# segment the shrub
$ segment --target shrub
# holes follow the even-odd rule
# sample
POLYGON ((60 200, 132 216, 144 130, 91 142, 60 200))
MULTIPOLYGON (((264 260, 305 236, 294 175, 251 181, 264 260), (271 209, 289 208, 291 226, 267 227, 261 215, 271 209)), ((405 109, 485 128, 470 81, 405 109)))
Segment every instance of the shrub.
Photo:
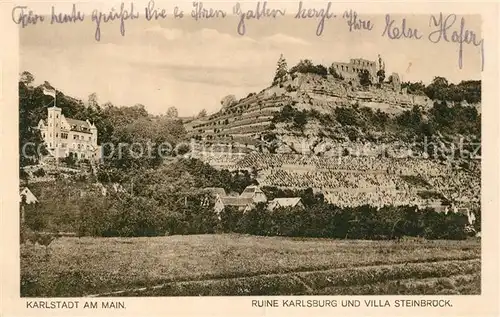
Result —
POLYGON ((75 166, 77 161, 77 158, 75 153, 70 152, 68 156, 63 158, 62 161, 64 163, 71 167, 75 166))
POLYGON ((301 60, 298 64, 291 68, 290 71, 291 74, 298 73, 311 73, 320 75, 325 76, 329 73, 328 72, 327 68, 320 64, 319 64, 315 66, 312 62, 311 60, 305 59, 306 60, 301 60))
POLYGON ((291 86, 291 84, 288 84, 285 89, 287 92, 292 92, 297 90, 296 88, 291 86))
POLYGON ((219 216, 220 216, 220 227, 222 231, 227 233, 230 232, 240 232, 244 231, 240 229, 238 225, 240 220, 243 216, 243 212, 239 210, 236 207, 232 206, 226 206, 219 216))
POLYGON ((33 172, 33 175, 37 177, 42 177, 46 175, 46 173, 44 169, 42 168, 41 168, 37 169, 37 170, 33 172))

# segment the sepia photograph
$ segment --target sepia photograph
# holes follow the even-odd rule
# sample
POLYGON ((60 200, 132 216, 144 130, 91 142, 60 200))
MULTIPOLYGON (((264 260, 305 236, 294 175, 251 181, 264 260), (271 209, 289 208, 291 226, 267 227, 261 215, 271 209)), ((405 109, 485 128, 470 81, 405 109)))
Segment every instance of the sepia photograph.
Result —
MULTIPOLYGON (((161 4, 150 1, 146 8, 125 3, 128 20, 102 22, 96 13, 77 23, 62 23, 65 18, 53 10, 41 24, 23 26, 23 9, 13 10, 13 19, 19 23, 19 178, 20 298, 87 297, 262 296, 321 295, 481 295, 481 140, 482 74, 484 63, 481 15, 443 14, 367 14, 318 4, 314 11, 301 2, 294 11, 280 12, 278 3, 239 4, 228 13, 210 8, 208 3, 194 3, 185 18, 161 17, 161 4)), ((251 304, 264 307, 268 296, 251 304)), ((434 305, 416 298, 412 305, 434 305)), ((333 303, 327 300, 314 304, 324 308, 333 303)))

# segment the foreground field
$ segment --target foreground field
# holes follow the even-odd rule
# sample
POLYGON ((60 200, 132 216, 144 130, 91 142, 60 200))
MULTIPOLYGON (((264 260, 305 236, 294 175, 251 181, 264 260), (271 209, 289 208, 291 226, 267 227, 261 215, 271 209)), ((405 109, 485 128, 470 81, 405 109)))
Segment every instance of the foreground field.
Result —
POLYGON ((458 241, 408 241, 404 242, 282 238, 278 237, 261 237, 242 235, 194 235, 148 238, 62 238, 53 242, 47 250, 40 245, 21 245, 21 296, 31 297, 56 296, 194 296, 198 295, 349 294, 480 294, 480 242, 476 240, 458 241))

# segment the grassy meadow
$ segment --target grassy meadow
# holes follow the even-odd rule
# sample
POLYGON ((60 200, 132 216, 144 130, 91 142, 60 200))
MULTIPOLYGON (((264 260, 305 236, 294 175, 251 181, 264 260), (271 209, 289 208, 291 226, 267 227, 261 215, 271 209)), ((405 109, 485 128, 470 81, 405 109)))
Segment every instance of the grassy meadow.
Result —
POLYGON ((58 238, 48 248, 28 243, 21 245, 21 297, 107 296, 187 296, 210 295, 254 295, 351 294, 480 294, 480 241, 475 239, 460 241, 434 240, 404 240, 398 243, 393 241, 342 240, 307 238, 266 237, 231 234, 209 234, 138 238, 58 238))

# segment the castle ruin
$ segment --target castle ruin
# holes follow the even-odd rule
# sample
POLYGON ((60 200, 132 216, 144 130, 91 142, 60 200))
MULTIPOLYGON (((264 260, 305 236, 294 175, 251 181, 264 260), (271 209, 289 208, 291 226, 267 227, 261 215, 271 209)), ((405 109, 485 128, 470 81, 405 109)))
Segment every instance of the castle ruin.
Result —
MULTIPOLYGON (((379 54, 378 57, 378 61, 372 61, 360 58, 351 58, 349 63, 336 62, 332 63, 332 66, 335 70, 337 74, 347 81, 358 82, 360 74, 361 73, 367 70, 370 83, 373 84, 383 84, 382 81, 385 77, 385 63, 379 54)), ((399 75, 396 73, 392 73, 385 85, 389 84, 390 88, 399 93, 401 90, 401 84, 399 75)))
POLYGON ((349 63, 336 62, 332 63, 332 66, 340 76, 347 80, 356 80, 359 78, 359 74, 365 70, 369 72, 371 82, 375 82, 377 75, 377 71, 378 71, 376 62, 360 58, 356 58, 354 59, 350 59, 349 63))

